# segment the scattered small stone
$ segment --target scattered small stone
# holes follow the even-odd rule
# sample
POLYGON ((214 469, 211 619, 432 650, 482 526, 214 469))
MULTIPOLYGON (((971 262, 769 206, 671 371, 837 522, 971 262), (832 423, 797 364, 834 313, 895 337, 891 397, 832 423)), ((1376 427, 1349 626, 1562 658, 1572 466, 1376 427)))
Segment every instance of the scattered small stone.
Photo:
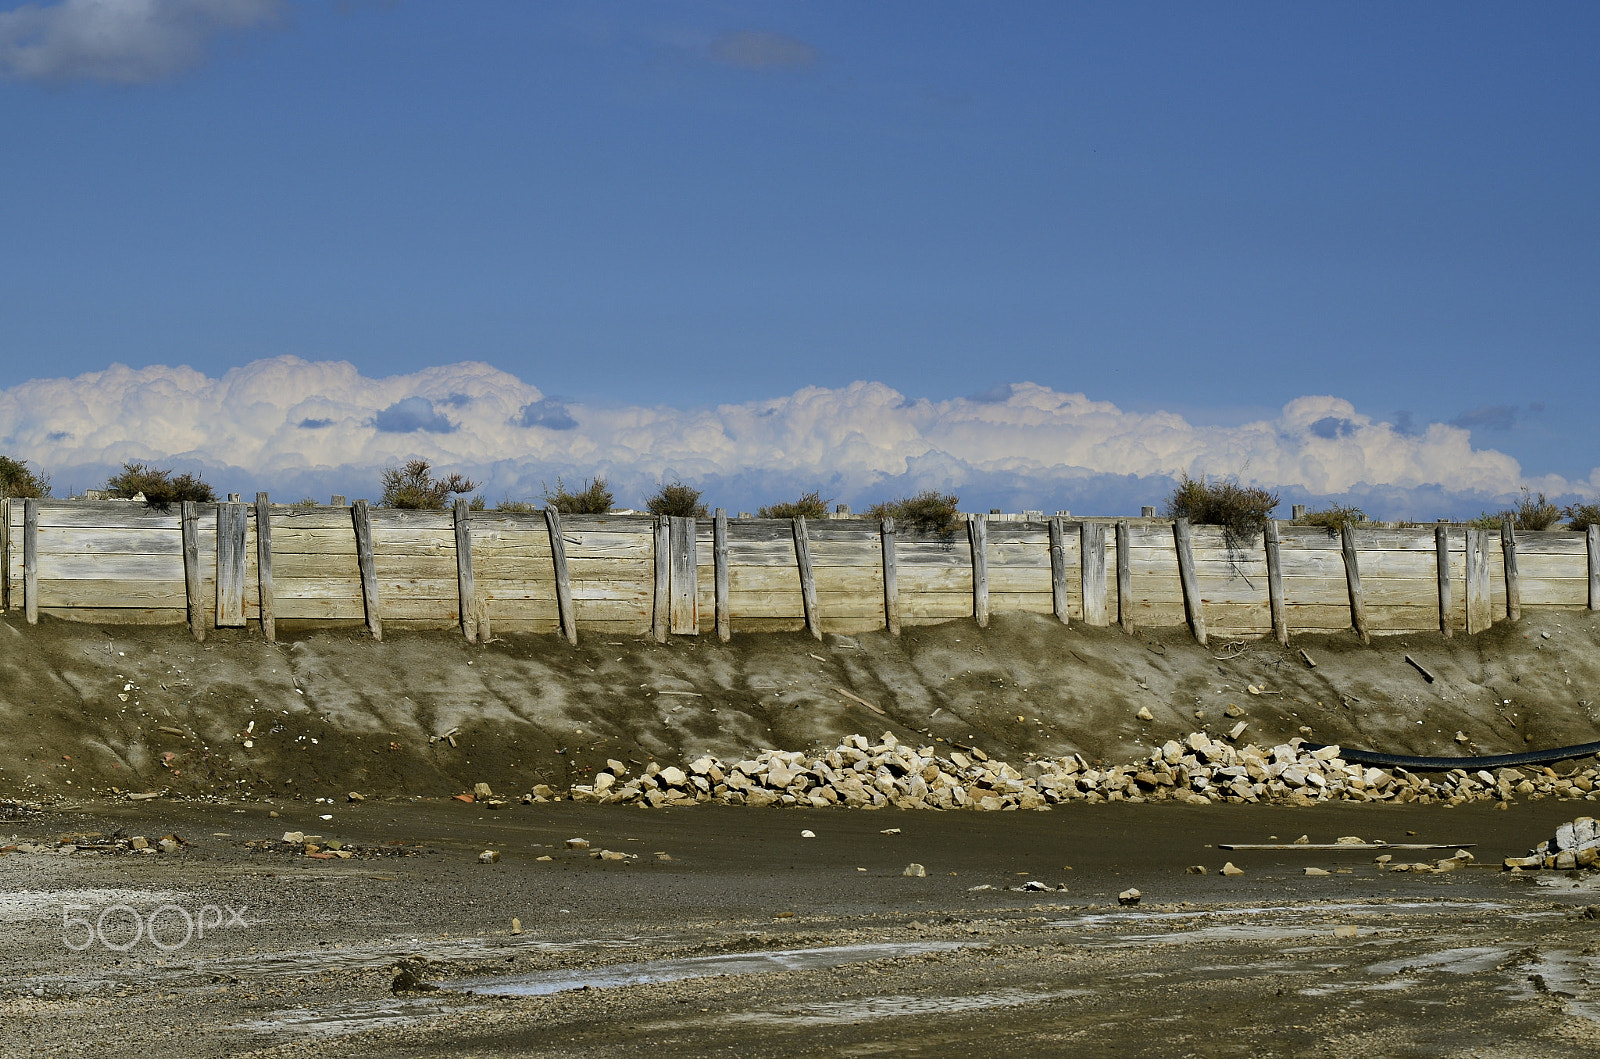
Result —
POLYGON ((522 924, 519 918, 513 917, 511 921, 511 935, 521 935, 523 932, 522 924))
POLYGON ((1374 863, 1381 866, 1389 863, 1393 859, 1391 854, 1382 854, 1374 858, 1374 863))
POLYGON ((1226 716, 1230 718, 1237 718, 1243 716, 1243 710, 1235 704, 1229 703, 1223 711, 1226 716))
POLYGON ((1124 906, 1133 906, 1138 905, 1142 896, 1141 891, 1135 888, 1130 888, 1119 893, 1117 898, 1119 903, 1124 906))
POLYGON ((149 848, 149 841, 143 836, 135 836, 130 841, 130 847, 136 850, 143 850, 149 848))
POLYGON ((916 863, 909 863, 901 874, 906 877, 926 877, 927 873, 925 868, 922 864, 916 863))
POLYGON ((1143 721, 1154 721, 1154 716, 1148 707, 1142 706, 1136 714, 1137 718, 1143 721))
POLYGON ((1220 874, 1227 876, 1236 876, 1244 874, 1244 871, 1236 866, 1229 860, 1220 870, 1220 874))
POLYGON ((268 817, 274 819, 279 818, 280 814, 275 810, 269 810, 268 817))
POLYGON ((1334 933, 1336 937, 1344 938, 1355 937, 1359 935, 1359 928, 1354 925, 1340 925, 1335 928, 1334 933))
POLYGON ((487 783, 479 782, 474 785, 473 793, 476 799, 483 800, 493 797, 493 791, 487 783))
POLYGON ((1331 873, 1323 869, 1315 867, 1306 867, 1304 870, 1304 875, 1309 876, 1329 876, 1331 873))
POLYGON ((496 850, 486 850, 479 854, 478 859, 479 863, 489 864, 498 863, 501 858, 500 852, 496 850))
POLYGON ((1363 839, 1358 836, 1343 836, 1336 839, 1336 844, 1347 845, 1362 845, 1366 844, 1363 839))
POLYGON ((352 791, 347 793, 347 800, 352 803, 359 803, 364 802, 365 799, 363 795, 358 792, 352 791))
POLYGON ((567 849, 572 850, 586 850, 590 848, 590 843, 587 839, 575 837, 567 839, 565 843, 567 849))
POLYGON ((657 851, 659 852, 654 853, 655 858, 659 861, 672 861, 673 859, 669 853, 657 851))
POLYGON ((902 833, 902 829, 898 828, 888 828, 880 831, 879 833, 885 835, 897 835, 902 833))
POLYGON ((800 831, 800 837, 805 838, 815 838, 816 836, 814 832, 808 829, 800 831))
POLYGON ((1207 868, 1203 865, 1193 865, 1186 868, 1186 873, 1197 875, 1207 875, 1207 868))

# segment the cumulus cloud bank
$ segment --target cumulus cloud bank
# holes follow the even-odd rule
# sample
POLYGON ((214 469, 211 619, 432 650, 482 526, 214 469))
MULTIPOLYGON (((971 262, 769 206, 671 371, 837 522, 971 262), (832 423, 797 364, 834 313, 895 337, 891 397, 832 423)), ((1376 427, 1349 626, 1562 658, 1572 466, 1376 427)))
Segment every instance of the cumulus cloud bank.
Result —
POLYGON ((1349 402, 1330 396, 1297 397, 1274 418, 1232 426, 1195 426, 1176 414, 1129 412, 1107 403, 1025 382, 964 399, 912 400, 880 382, 860 382, 838 389, 808 387, 783 397, 705 408, 588 405, 560 400, 490 365, 468 362, 383 378, 363 377, 352 364, 283 357, 252 362, 215 378, 186 367, 112 368, 71 378, 41 379, 0 390, 0 450, 53 473, 58 484, 92 485, 128 459, 201 469, 218 488, 243 492, 370 495, 381 468, 418 456, 482 480, 490 500, 537 495, 542 483, 603 474, 616 486, 620 500, 638 502, 659 481, 678 478, 707 488, 711 499, 736 510, 812 488, 853 503, 926 488, 955 489, 972 505, 1125 512, 1161 499, 1176 474, 1233 474, 1296 498, 1339 497, 1367 501, 1384 517, 1433 517, 1504 499, 1524 485, 1555 495, 1595 494, 1600 470, 1587 481, 1525 476, 1515 460, 1499 451, 1473 448, 1468 429, 1441 423, 1403 429, 1358 413, 1349 402))
POLYGON ((251 28, 271 22, 280 12, 283 0, 62 0, 52 5, 28 4, 0 14, 0 74, 21 80, 62 81, 85 79, 131 84, 161 80, 194 67, 204 59, 209 43, 218 32, 251 28))

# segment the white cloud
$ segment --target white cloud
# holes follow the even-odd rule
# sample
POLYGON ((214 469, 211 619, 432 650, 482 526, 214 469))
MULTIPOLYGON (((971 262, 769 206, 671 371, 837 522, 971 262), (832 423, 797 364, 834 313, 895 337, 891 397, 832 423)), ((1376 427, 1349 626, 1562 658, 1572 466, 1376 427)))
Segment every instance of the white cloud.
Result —
POLYGON ((73 378, 35 380, 0 391, 0 452, 28 459, 62 485, 89 486, 129 458, 205 470, 208 480, 229 491, 360 495, 374 486, 380 468, 417 455, 483 480, 490 499, 536 495, 542 482, 605 474, 625 501, 639 501, 654 482, 674 476, 711 489, 715 501, 744 509, 812 487, 854 503, 924 488, 943 488, 1008 506, 1124 511, 1159 500, 1179 472, 1235 475, 1296 497, 1365 497, 1389 518, 1474 511, 1527 485, 1555 496, 1600 491, 1600 470, 1586 482, 1524 475, 1516 460, 1496 450, 1473 448, 1468 429, 1441 423, 1403 430, 1361 414, 1347 401, 1325 395, 1296 398, 1274 418, 1233 426, 1197 427, 1176 414, 1126 412, 1112 404, 1025 383, 975 398, 912 401, 882 383, 860 382, 838 389, 808 387, 783 397, 707 408, 585 405, 561 400, 487 364, 460 363, 382 379, 363 376, 351 364, 283 357, 251 363, 215 378, 185 367, 111 368, 73 378))
POLYGON ((271 22, 282 8, 282 0, 61 0, 53 5, 27 4, 0 14, 0 74, 22 80, 63 81, 86 79, 130 84, 157 81, 193 67, 203 61, 209 41, 219 32, 251 28, 271 22))

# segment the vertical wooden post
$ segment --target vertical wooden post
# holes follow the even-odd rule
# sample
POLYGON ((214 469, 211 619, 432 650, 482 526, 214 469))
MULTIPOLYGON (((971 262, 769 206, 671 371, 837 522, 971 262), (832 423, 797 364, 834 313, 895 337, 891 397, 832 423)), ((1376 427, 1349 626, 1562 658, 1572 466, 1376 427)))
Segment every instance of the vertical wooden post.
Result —
POLYGON ((38 523, 37 501, 28 497, 24 502, 23 546, 24 558, 24 599, 26 622, 31 625, 37 624, 39 615, 37 553, 38 523))
POLYGON ((655 580, 652 616, 652 634, 657 643, 665 643, 668 637, 670 606, 670 578, 671 564, 670 529, 666 517, 658 517, 655 529, 654 570, 655 580))
POLYGON ((1370 635, 1367 625, 1362 588, 1360 579, 1353 527, 1346 522, 1341 528, 1341 539, 1352 624, 1358 636, 1363 644, 1370 644, 1370 635))
POLYGON ((544 509, 552 556, 558 614, 561 630, 570 645, 576 646, 578 637, 559 509, 548 504, 544 509))
POLYGON ((1600 611, 1600 525, 1590 525, 1586 532, 1586 542, 1588 577, 1588 610, 1593 611, 1600 611))
POLYGON ((1447 639, 1452 637, 1451 609, 1453 605, 1450 575, 1449 545, 1448 532, 1446 526, 1440 525, 1435 527, 1436 553, 1436 571, 1439 614, 1439 628, 1442 636, 1447 639))
POLYGON ((12 606, 12 589, 10 573, 10 545, 11 541, 10 520, 12 505, 10 498, 0 497, 0 611, 9 611, 12 606))
POLYGON ((1520 587, 1514 520, 1509 515, 1502 518, 1501 527, 1501 535, 1507 618, 1513 622, 1519 621, 1521 616, 1520 587))
POLYGON ((979 514, 968 519, 968 531, 971 556, 973 603, 973 614, 980 628, 987 627, 989 620, 989 599, 986 546, 987 540, 987 522, 983 515, 979 514))
POLYGON ((244 611, 244 588, 247 560, 245 548, 247 532, 246 512, 243 503, 230 501, 216 505, 216 581, 215 624, 219 627, 243 627, 246 622, 244 611))
POLYGON ((376 574, 371 529, 369 505, 366 499, 357 499, 351 507, 353 525, 362 590, 366 624, 375 640, 382 641, 382 626, 380 600, 376 574))
POLYGON ((1081 521, 1080 526, 1080 577, 1085 623, 1095 626, 1107 625, 1106 597, 1105 528, 1103 524, 1081 521))
POLYGON ((886 628, 892 636, 898 636, 900 632, 900 617, 898 605, 896 542, 896 526, 894 518, 886 518, 881 521, 880 529, 885 615, 886 628))
POLYGON ((1194 564, 1190 527, 1187 519, 1179 518, 1173 524, 1175 547, 1187 620, 1196 641, 1203 646, 1207 643, 1206 627, 1194 564))
POLYGON ((1070 605, 1066 565, 1064 520, 1058 516, 1050 519, 1048 525, 1052 580, 1053 611, 1058 620, 1064 625, 1068 625, 1070 605))
POLYGON ((257 540, 258 590, 261 628, 265 639, 269 642, 275 641, 275 588, 273 575, 270 512, 270 500, 268 492, 257 492, 255 505, 257 540))
POLYGON ((676 635, 698 635, 698 594, 697 523, 695 519, 686 517, 671 517, 669 524, 669 532, 672 561, 670 580, 671 603, 670 616, 670 631, 676 635))
POLYGON ((1289 642, 1281 561, 1281 545, 1277 520, 1269 519, 1264 526, 1264 546, 1267 565, 1270 619, 1275 639, 1286 647, 1289 642))
POLYGON ((730 585, 729 576, 728 527, 726 510, 718 507, 714 513, 713 532, 714 588, 714 618, 716 633, 720 641, 726 643, 731 639, 730 585))
POLYGON ((805 517, 797 516, 792 521, 792 530, 801 586, 806 628, 819 641, 822 637, 819 621, 815 583, 809 548, 809 539, 805 517))
POLYGON ((1125 632, 1132 632, 1134 627, 1132 608, 1133 596, 1130 545, 1130 529, 1127 520, 1119 520, 1115 528, 1117 598, 1118 623, 1125 632))
POLYGON ((457 562, 459 619, 463 633, 469 643, 477 642, 479 637, 477 615, 475 584, 471 547, 471 518, 469 502, 464 498, 456 498, 453 509, 453 523, 457 562))
POLYGON ((185 574, 187 612, 191 631, 198 641, 205 640, 204 602, 201 597, 202 580, 199 561, 198 525, 197 505, 191 501, 181 501, 180 506, 180 525, 185 574))
POLYGON ((1465 531, 1465 591, 1466 625, 1468 635, 1474 635, 1489 628, 1492 623, 1487 556, 1487 535, 1485 530, 1468 527, 1465 531))

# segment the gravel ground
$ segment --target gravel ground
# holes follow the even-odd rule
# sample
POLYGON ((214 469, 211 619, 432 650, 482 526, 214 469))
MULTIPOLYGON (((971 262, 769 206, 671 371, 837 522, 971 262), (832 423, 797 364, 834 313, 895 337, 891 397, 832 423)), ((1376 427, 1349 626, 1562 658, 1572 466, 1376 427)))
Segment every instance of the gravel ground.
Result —
POLYGON ((535 805, 495 812, 454 801, 184 803, 158 800, 19 814, 0 821, 0 843, 175 835, 185 843, 176 853, 16 853, 0 855, 0 1052, 6 1055, 186 1056, 348 1054, 411 1056, 610 1055, 641 1046, 658 1055, 997 1055, 1591 1055, 1600 1040, 1600 873, 1499 871, 1501 857, 1522 852, 1583 809, 1547 799, 1490 807, 1335 804, 1314 807, 1065 804, 1049 812, 973 813, 535 805), (1434 860, 1469 842, 1478 862, 1450 873, 1394 873, 1373 864, 1373 850, 1221 851, 1221 843, 1291 841, 1305 834, 1314 844, 1346 836, 1451 846, 1396 859, 1434 860), (294 856, 280 840, 289 830, 343 845, 350 859, 294 856), (145 918, 162 906, 155 933, 132 942, 130 907, 145 918), (186 940, 184 913, 210 926, 186 940), (1137 907, 1117 904, 1129 886, 1143 892, 1137 907), (396 980, 435 989, 394 991, 396 980), (1245 874, 1219 875, 1228 860, 1245 874))

